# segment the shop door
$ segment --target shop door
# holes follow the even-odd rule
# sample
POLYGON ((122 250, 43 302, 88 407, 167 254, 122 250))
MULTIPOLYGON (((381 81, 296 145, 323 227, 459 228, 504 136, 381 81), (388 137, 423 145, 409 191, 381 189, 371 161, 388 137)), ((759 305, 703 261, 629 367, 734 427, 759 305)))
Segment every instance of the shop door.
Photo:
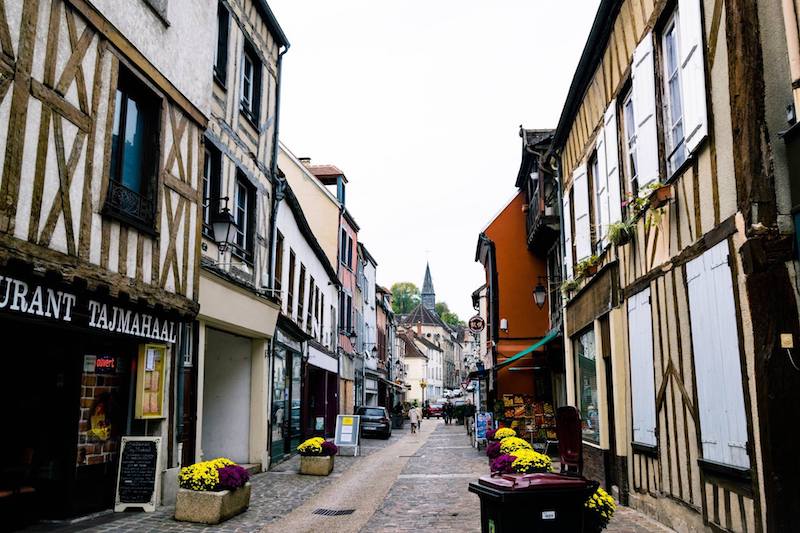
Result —
POLYGON ((287 360, 287 352, 284 347, 276 344, 273 353, 272 397, 271 418, 271 446, 270 451, 272 463, 282 460, 285 454, 286 442, 284 437, 288 418, 287 403, 289 396, 289 391, 286 368, 287 360))
POLYGON ((290 391, 291 405, 291 413, 289 431, 289 447, 285 453, 292 453, 301 442, 302 435, 301 416, 302 370, 302 362, 300 354, 296 352, 289 351, 292 372, 291 373, 290 391))

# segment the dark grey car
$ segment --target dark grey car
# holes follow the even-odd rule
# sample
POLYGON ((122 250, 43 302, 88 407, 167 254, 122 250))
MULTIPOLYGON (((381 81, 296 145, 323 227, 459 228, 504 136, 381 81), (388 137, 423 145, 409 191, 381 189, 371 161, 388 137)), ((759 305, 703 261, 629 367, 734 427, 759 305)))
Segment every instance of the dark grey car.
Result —
POLYGON ((391 436, 391 421, 388 412, 385 407, 358 407, 355 414, 361 416, 360 424, 362 436, 366 436, 377 435, 387 439, 391 436))

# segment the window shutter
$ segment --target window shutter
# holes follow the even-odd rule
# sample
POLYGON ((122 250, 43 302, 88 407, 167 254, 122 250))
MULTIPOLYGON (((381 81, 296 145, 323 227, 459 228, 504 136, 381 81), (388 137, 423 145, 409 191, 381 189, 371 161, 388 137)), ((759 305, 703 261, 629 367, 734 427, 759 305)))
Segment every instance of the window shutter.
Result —
POLYGON ((680 44, 681 78, 683 101, 684 132, 686 146, 689 152, 694 152, 698 145, 707 136, 707 117, 702 17, 700 0, 679 0, 679 32, 680 44))
POLYGON ((722 241, 699 257, 686 264, 686 271, 688 283, 693 347, 698 396, 703 454, 705 459, 741 467, 749 467, 750 463, 746 450, 747 432, 736 319, 731 271, 728 262, 728 241, 722 241))
POLYGON ((636 158, 639 178, 638 183, 640 189, 649 184, 659 179, 659 163, 656 118, 656 99, 652 33, 648 33, 634 51, 634 60, 632 77, 633 84, 634 117, 637 133, 637 154, 636 158))
POLYGON ((579 166, 573 173, 573 204, 575 224, 575 242, 576 260, 580 261, 589 257, 592 253, 591 246, 591 234, 589 210, 588 184, 587 177, 586 164, 579 166))
POLYGON ((646 288, 628 299, 628 324, 630 359, 630 365, 633 417, 633 442, 654 446, 657 444, 656 431, 655 387, 652 332, 652 320, 650 298, 650 289, 646 288))
POLYGON ((594 176, 595 192, 597 205, 595 207, 595 224, 597 235, 598 247, 601 251, 604 247, 609 221, 609 212, 607 178, 607 140, 605 137, 605 129, 603 126, 598 133, 596 145, 596 155, 597 159, 596 176, 594 176))
POLYGON ((566 268, 566 275, 568 279, 573 277, 573 265, 571 221, 572 216, 570 206, 569 191, 564 191, 563 202, 562 221, 564 229, 565 241, 564 259, 566 268))
POLYGON ((605 148, 606 160, 607 188, 609 211, 609 224, 622 221, 621 204, 621 195, 619 171, 619 146, 618 131, 616 111, 616 102, 612 102, 605 113, 604 122, 605 148))

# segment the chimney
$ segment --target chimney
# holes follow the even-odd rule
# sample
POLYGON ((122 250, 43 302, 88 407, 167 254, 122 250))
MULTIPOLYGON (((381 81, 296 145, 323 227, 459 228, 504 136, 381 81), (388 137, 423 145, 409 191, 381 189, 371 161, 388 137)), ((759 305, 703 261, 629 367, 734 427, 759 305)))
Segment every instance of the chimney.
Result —
POLYGON ((299 157, 298 159, 303 165, 307 167, 311 165, 311 158, 309 157, 299 157))

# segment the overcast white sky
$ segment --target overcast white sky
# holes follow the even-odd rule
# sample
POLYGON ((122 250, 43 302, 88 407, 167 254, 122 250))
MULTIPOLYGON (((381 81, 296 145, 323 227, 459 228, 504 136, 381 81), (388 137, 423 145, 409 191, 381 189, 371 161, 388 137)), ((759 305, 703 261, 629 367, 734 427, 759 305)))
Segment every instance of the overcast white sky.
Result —
POLYGON ((269 0, 292 45, 284 60, 284 79, 280 138, 298 156, 310 156, 313 163, 335 163, 349 178, 347 206, 361 227, 359 237, 378 262, 378 283, 387 286, 402 280, 422 285, 426 256, 430 261, 438 301, 446 301, 464 320, 473 314, 470 293, 484 282, 483 268, 473 261, 478 233, 512 196, 521 153, 520 124, 528 128, 554 127, 600 0, 405 0, 269 0))

